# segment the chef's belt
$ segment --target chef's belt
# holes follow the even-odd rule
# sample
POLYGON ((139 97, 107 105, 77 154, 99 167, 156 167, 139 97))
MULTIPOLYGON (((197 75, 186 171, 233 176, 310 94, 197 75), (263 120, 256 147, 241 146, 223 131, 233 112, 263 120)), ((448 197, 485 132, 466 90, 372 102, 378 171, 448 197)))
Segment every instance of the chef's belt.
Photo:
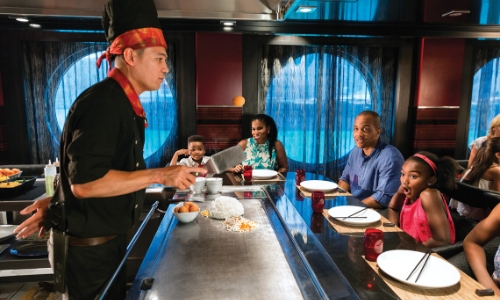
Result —
POLYGON ((69 246, 95 246, 103 244, 117 237, 117 235, 109 235, 111 236, 106 236, 87 238, 80 238, 72 236, 68 236, 69 238, 69 246))

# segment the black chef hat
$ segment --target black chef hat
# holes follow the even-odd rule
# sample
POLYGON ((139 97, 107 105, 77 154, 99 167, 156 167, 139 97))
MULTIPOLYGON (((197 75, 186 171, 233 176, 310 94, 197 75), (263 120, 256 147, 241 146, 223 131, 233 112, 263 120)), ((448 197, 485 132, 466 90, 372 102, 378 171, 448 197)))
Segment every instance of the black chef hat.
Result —
POLYGON ((115 38, 128 31, 143 28, 156 28, 161 29, 156 8, 153 0, 111 0, 105 4, 102 21, 103 27, 107 41, 111 43, 115 38))

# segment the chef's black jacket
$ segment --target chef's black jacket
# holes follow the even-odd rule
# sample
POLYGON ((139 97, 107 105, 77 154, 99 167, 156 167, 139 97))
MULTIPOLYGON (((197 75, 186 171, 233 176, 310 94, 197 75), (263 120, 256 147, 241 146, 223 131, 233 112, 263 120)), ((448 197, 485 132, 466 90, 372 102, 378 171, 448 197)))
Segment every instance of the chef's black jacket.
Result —
POLYGON ((93 181, 102 177, 110 170, 131 171, 145 169, 143 150, 145 135, 145 118, 140 117, 135 114, 129 101, 123 90, 117 82, 109 77, 87 89, 80 95, 72 106, 66 119, 60 145, 61 179, 52 201, 65 200, 67 231, 69 235, 80 237, 98 237, 126 233, 140 214, 145 196, 145 189, 131 193, 114 197, 78 199, 71 192, 70 184, 81 184, 93 181))

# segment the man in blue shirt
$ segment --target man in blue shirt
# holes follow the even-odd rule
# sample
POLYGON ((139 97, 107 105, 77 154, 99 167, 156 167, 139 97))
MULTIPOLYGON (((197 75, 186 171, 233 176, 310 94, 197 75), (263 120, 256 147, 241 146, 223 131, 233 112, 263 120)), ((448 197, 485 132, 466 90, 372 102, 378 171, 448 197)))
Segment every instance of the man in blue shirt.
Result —
POLYGON ((339 181, 339 187, 351 192, 351 194, 361 200, 365 205, 375 208, 382 208, 387 207, 393 195, 398 189, 400 185, 400 175, 402 166, 404 162, 404 158, 398 149, 392 146, 387 144, 380 139, 381 128, 380 127, 380 116, 376 113, 372 111, 363 111, 356 117, 354 125, 354 138, 357 147, 352 150, 349 156, 347 164, 339 181))

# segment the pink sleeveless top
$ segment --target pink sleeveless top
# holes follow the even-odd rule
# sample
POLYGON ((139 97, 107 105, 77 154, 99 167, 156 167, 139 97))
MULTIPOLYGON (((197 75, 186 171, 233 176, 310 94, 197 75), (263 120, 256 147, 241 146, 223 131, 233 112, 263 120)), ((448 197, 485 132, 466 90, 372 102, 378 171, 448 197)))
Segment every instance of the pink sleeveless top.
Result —
MULTIPOLYGON (((408 198, 406 198, 403 205, 400 216, 400 225, 403 230, 415 239, 418 243, 422 243, 426 241, 433 236, 429 226, 426 214, 421 204, 421 201, 419 197, 414 203, 407 205, 408 198)), ((455 244, 455 229, 453 221, 451 217, 450 212, 443 196, 441 195, 443 201, 445 205, 447 216, 450 232, 450 236, 451 244, 455 244)))

